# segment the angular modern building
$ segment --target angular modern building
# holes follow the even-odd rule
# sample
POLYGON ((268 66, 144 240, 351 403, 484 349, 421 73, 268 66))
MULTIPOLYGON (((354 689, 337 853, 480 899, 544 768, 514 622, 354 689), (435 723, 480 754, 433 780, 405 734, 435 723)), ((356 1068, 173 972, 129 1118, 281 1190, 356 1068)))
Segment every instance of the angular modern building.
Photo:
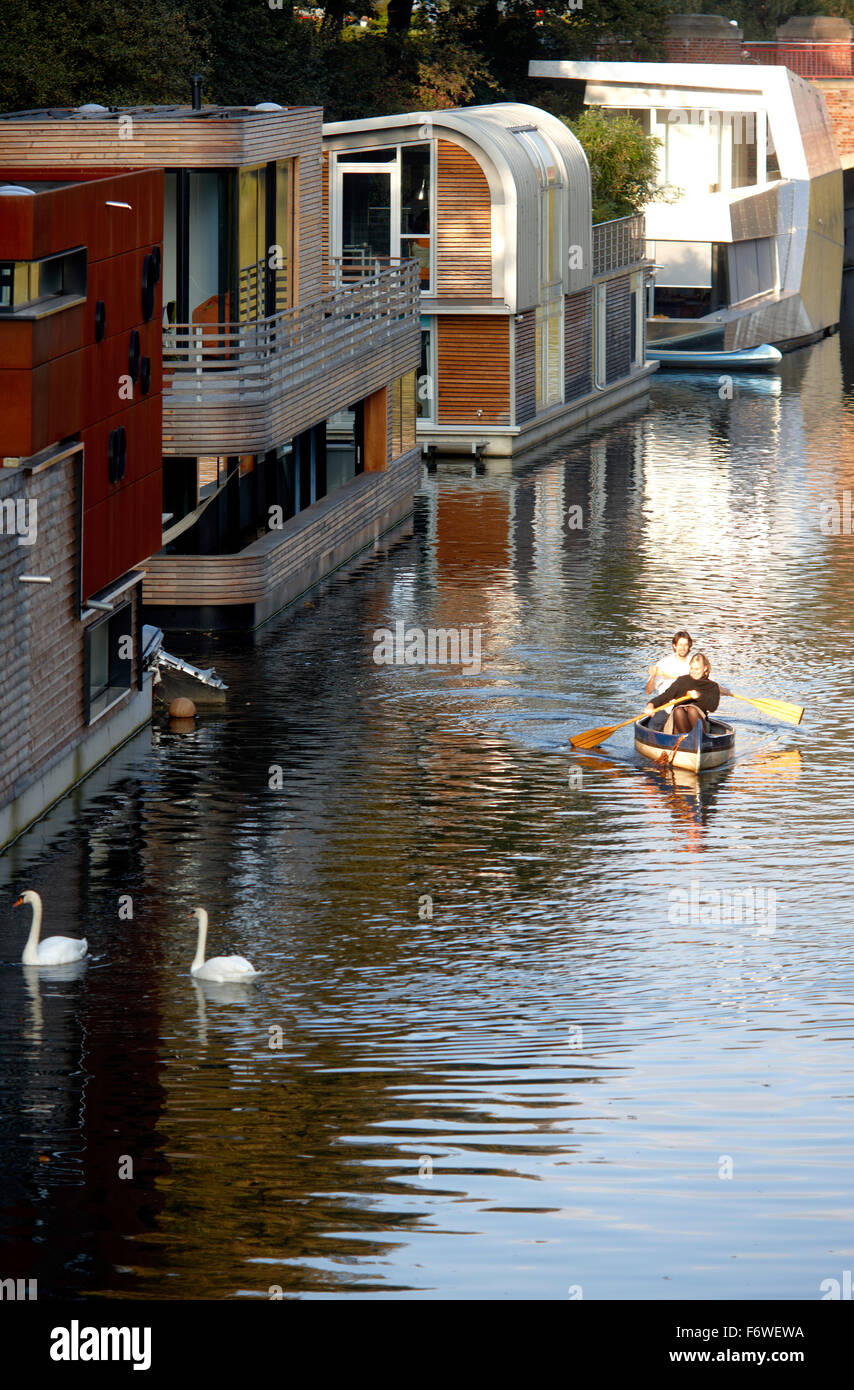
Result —
POLYGON ((150 679, 143 674, 140 645, 141 566, 160 541, 162 502, 160 435, 161 330, 155 304, 163 215, 163 176, 158 171, 87 177, 47 168, 35 179, 29 166, 0 170, 0 849, 151 717, 150 679))
POLYGON ((531 62, 530 76, 583 83, 585 102, 615 113, 629 111, 659 142, 659 183, 667 195, 646 206, 646 231, 656 274, 647 327, 651 345, 665 349, 738 350, 768 342, 785 350, 817 340, 838 325, 844 245, 843 177, 827 106, 821 91, 782 66, 709 62, 653 63, 550 61, 531 62))
POLYGON ((645 284, 648 274, 642 217, 592 227, 590 170, 581 146, 561 120, 535 107, 514 103, 328 124, 324 126, 324 232, 331 255, 368 266, 396 256, 415 257, 419 267, 421 334, 417 439, 425 451, 513 456, 575 425, 646 401, 651 367, 645 361, 645 284))

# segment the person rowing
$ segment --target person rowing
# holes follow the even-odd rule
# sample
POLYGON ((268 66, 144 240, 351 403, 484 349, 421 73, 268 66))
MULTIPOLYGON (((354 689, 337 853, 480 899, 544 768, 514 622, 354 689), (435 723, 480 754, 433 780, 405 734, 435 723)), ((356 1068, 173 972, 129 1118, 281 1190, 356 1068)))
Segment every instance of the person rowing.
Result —
POLYGON ((689 674, 689 653, 693 644, 690 634, 685 630, 679 630, 672 639, 672 652, 650 667, 648 673, 649 677, 645 689, 646 695, 660 694, 678 677, 689 674))
POLYGON ((711 663, 704 653, 698 652, 690 659, 689 674, 680 676, 646 705, 644 716, 652 716, 663 706, 673 701, 690 697, 690 702, 675 705, 664 723, 664 733, 684 734, 690 732, 700 718, 706 726, 708 715, 717 709, 722 695, 732 694, 729 690, 710 679, 711 663))

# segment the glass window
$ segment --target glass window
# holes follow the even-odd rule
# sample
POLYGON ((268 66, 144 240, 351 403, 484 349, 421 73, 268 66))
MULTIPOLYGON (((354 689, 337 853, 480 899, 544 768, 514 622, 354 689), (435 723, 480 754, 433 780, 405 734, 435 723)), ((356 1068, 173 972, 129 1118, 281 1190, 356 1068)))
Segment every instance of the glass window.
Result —
POLYGON ((0 309, 10 312, 60 296, 84 297, 86 293, 86 250, 78 249, 34 261, 5 262, 0 267, 0 309))
POLYGON ((538 408, 545 408, 563 401, 562 340, 562 299, 554 298, 536 307, 535 354, 536 398, 538 408))
POLYGON ((418 413, 417 390, 417 373, 413 371, 394 381, 391 386, 392 424, 391 454, 393 460, 416 447, 416 421, 418 413))
POLYGON ((191 170, 189 176, 190 217, 189 294, 190 322, 217 324, 223 321, 220 300, 220 204, 219 175, 217 170, 191 170))
POLYGON ((385 258, 391 255, 391 174, 345 171, 342 177, 342 253, 345 261, 369 262, 376 257, 385 258))
POLYGON ((240 321, 264 317, 264 294, 266 255, 266 165, 241 168, 238 172, 238 300, 240 321))
POLYGON ((178 170, 166 170, 164 178, 164 208, 163 261, 162 270, 164 318, 166 322, 175 322, 177 315, 177 271, 178 255, 177 232, 177 192, 178 170))
POLYGON ((125 603, 117 611, 85 630, 86 669, 87 675, 84 693, 87 712, 87 723, 92 722, 131 688, 134 650, 132 603, 125 603))
POLYGON ((357 152, 337 153, 337 160, 338 164, 353 163, 372 163, 392 162, 396 160, 396 147, 385 148, 367 149, 357 152))
POLYGON ((431 224, 430 145, 424 144, 401 147, 401 208, 400 253, 403 258, 413 257, 419 261, 421 289, 428 293, 430 289, 430 230, 431 224))
POLYGON ((418 419, 425 421, 435 421, 435 399, 434 342, 433 319, 428 316, 422 316, 420 321, 421 325, 421 357, 417 383, 416 406, 418 419))

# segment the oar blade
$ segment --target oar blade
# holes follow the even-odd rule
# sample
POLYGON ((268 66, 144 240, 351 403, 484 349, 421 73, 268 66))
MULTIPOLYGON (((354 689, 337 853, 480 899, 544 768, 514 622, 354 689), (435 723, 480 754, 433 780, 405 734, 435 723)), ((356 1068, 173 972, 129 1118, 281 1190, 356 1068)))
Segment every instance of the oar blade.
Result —
POLYGON ((575 749, 592 749, 608 739, 622 725, 616 725, 592 729, 570 738, 570 746, 575 749))
POLYGON ((805 711, 803 707, 793 703, 770 699, 758 698, 749 700, 752 704, 768 717, 776 721, 785 722, 797 725, 801 723, 805 711))

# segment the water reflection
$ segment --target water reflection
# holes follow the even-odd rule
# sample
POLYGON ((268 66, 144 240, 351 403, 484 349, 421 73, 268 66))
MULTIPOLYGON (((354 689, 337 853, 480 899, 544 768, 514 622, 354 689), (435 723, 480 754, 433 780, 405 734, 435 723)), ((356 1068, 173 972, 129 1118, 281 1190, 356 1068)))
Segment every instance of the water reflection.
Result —
POLYGON ((4 1277, 38 1276, 40 1296, 229 1297, 377 1295, 564 1297, 574 1283, 589 1297, 815 1297, 850 1235, 848 1135, 853 1074, 850 1031, 850 705, 851 539, 821 534, 818 501, 854 484, 850 339, 833 338, 786 358, 775 390, 735 378, 731 400, 706 379, 656 381, 651 408, 496 475, 443 468, 423 480, 415 539, 327 588, 316 607, 247 639, 204 643, 187 655, 216 665, 233 695, 224 717, 144 735, 0 860, 0 1063, 4 1277), (709 652, 720 679, 747 694, 800 700, 808 707, 803 729, 773 727, 746 704, 725 707, 738 732, 734 764, 702 778, 646 765, 624 729, 597 754, 568 756, 568 734, 642 709, 646 669, 684 625, 709 652), (93 960, 75 979, 26 976, 10 908, 22 881, 49 895, 61 930, 88 937, 93 960), (483 628, 483 670, 374 666, 372 631, 395 625, 483 628), (691 888, 777 888, 777 931, 764 937, 742 922, 670 922, 672 894, 691 888), (251 993, 191 981, 189 910, 202 900, 217 924, 217 948, 263 962, 263 978, 251 993), (719 1154, 733 1154, 738 1181, 719 1181, 719 1154))

